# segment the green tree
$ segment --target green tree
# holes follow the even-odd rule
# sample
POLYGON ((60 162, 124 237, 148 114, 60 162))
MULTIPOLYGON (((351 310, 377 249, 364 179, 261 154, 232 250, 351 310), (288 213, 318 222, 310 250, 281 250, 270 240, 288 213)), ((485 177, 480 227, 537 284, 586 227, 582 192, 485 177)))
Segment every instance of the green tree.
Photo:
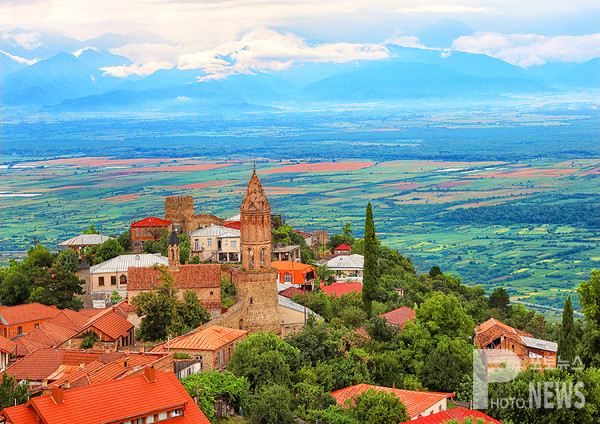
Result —
POLYGON ((111 293, 110 301, 112 305, 115 305, 124 300, 124 299, 119 293, 117 290, 113 290, 112 295, 111 293))
POLYGON ((355 306, 351 306, 341 311, 340 317, 344 323, 348 328, 353 329, 363 325, 367 318, 366 312, 361 309, 355 306))
POLYGON ((201 303, 196 292, 192 290, 186 290, 183 295, 183 302, 178 302, 178 306, 179 314, 187 331, 202 326, 200 325, 211 320, 210 313, 201 303))
POLYGON ((291 386, 292 371, 296 369, 300 353, 298 349, 292 346, 273 333, 255 333, 250 335, 236 346, 234 353, 229 364, 229 370, 239 377, 246 377, 255 391, 263 387, 275 384, 279 384, 287 387, 291 386))
POLYGON ((362 296, 364 305, 364 309, 367 315, 367 318, 371 318, 372 310, 372 302, 378 298, 379 289, 378 284, 379 273, 378 269, 377 246, 377 242, 371 204, 369 202, 367 206, 365 222, 364 249, 365 253, 364 258, 363 285, 362 296))
POLYGON ((29 381, 27 380, 18 383, 15 377, 4 373, 0 386, 0 409, 22 404, 28 401, 29 398, 28 393, 29 381))
POLYGON ((337 405, 332 405, 325 409, 317 410, 310 410, 306 420, 310 424, 359 424, 358 420, 348 414, 348 410, 345 409, 336 404, 337 405))
POLYGON ((95 228, 94 224, 91 224, 89 228, 89 229, 83 231, 83 234, 99 234, 99 233, 95 228))
POLYGON ((571 297, 567 295, 563 312, 562 323, 560 330, 558 341, 558 347, 557 356, 562 360, 566 360, 572 363, 576 355, 578 342, 574 321, 573 310, 571 302, 571 297))
POLYGON ((278 384, 275 384, 263 387, 255 394, 250 398, 249 405, 249 409, 250 423, 255 424, 290 424, 294 422, 294 415, 292 411, 292 396, 286 386, 278 384))
POLYGON ((439 275, 443 274, 439 267, 434 265, 430 270, 429 273, 428 273, 431 278, 434 278, 438 276, 439 275))
POLYGON ((79 257, 76 251, 72 249, 66 249, 59 253, 56 262, 60 262, 65 270, 75 273, 75 272, 79 271, 79 257))
POLYGON ((115 239, 111 239, 113 238, 107 240, 95 249, 96 258, 93 262, 99 263, 113 258, 123 254, 125 251, 119 242, 115 239))
POLYGON ((83 305, 82 300, 74 296, 84 294, 83 286, 85 281, 81 279, 73 272, 65 269, 61 262, 56 262, 53 267, 45 270, 40 277, 35 281, 33 290, 31 291, 28 302, 38 302, 49 306, 53 305, 62 309, 67 308, 77 310, 81 309, 83 305))
POLYGON ((491 309, 496 308, 508 313, 510 300, 509 296, 502 286, 491 294, 489 298, 489 308, 491 309))
POLYGON ((173 277, 165 266, 154 267, 160 271, 160 281, 158 290, 141 293, 134 297, 131 303, 137 307, 137 315, 143 318, 139 328, 138 338, 149 341, 164 340, 170 335, 173 336, 179 335, 183 328, 183 324, 178 313, 178 302, 176 297, 177 291, 173 286, 173 277))
MULTIPOLYGON (((118 243, 120 244, 125 252, 127 252, 131 251, 131 243, 132 245, 131 236, 131 230, 129 229, 119 234, 117 238, 118 243)), ((158 236, 159 238, 160 236, 160 232, 158 236)))
POLYGON ((335 273, 328 268, 326 264, 323 264, 317 267, 316 268, 316 273, 318 277, 325 285, 329 285, 335 282, 335 273))
POLYGON ((454 295, 446 295, 442 293, 435 292, 415 311, 416 317, 435 339, 439 339, 443 336, 464 340, 466 340, 473 334, 474 324, 473 320, 464 310, 461 304, 454 295))
POLYGON ((584 316, 584 326, 581 347, 581 355, 586 365, 592 365, 600 367, 600 270, 592 270, 590 279, 581 283, 577 291, 580 296, 580 302, 584 316))
POLYGON ((351 236, 353 232, 351 228, 351 224, 350 222, 346 222, 344 225, 343 230, 343 235, 352 237, 351 236))
POLYGON ((96 343, 99 339, 98 335, 94 332, 92 332, 86 336, 82 341, 79 347, 81 349, 88 349, 93 348, 95 341, 96 343))
POLYGON ((357 419, 360 424, 395 424, 408 421, 410 418, 407 413, 406 407, 394 394, 372 389, 370 389, 347 401, 350 415, 357 419))

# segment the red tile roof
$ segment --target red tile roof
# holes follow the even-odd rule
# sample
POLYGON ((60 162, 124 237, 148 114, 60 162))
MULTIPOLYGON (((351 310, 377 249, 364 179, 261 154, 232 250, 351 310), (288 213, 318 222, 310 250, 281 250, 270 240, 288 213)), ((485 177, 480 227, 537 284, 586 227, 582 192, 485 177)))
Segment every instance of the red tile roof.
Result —
POLYGON ((163 421, 166 424, 180 423, 185 424, 211 424, 194 402, 173 373, 155 370, 156 380, 149 383, 144 375, 137 375, 84 387, 63 391, 63 403, 56 403, 50 394, 32 398, 25 404, 4 409, 0 413, 13 424, 38 424, 34 414, 27 415, 26 409, 35 410, 45 424, 77 423, 82 424, 97 424, 117 422, 147 416, 160 411, 184 408, 183 416, 163 421))
POLYGON ((302 236, 305 238, 311 237, 313 235, 310 233, 297 230, 293 230, 293 232, 302 236))
POLYGON ((135 222, 131 224, 131 227, 154 227, 158 226, 165 227, 171 224, 171 221, 166 220, 159 218, 153 217, 149 217, 142 220, 135 222))
POLYGON ((234 229, 241 230, 241 222, 239 221, 233 221, 227 222, 226 220, 223 225, 224 227, 234 229))
POLYGON ((443 393, 420 391, 414 391, 377 386, 366 384, 359 384, 338 390, 331 393, 339 405, 346 406, 346 400, 354 397, 370 389, 392 393, 400 399, 406 407, 408 415, 412 418, 416 417, 421 413, 443 399, 452 398, 455 393, 443 393))
MULTIPOLYGON (((215 288, 220 287, 221 271, 221 264, 189 264, 180 266, 180 270, 172 273, 175 280, 174 286, 179 289, 208 288, 213 287, 215 288)), ((151 267, 129 267, 128 272, 128 290, 136 291, 149 290, 156 290, 159 285, 159 281, 160 271, 151 267)))
POLYGON ((0 351, 6 354, 10 354, 11 353, 17 348, 17 344, 13 341, 4 337, 0 336, 0 351))
POLYGON ((353 291, 359 294, 362 290, 362 284, 358 282, 354 282, 346 283, 337 282, 330 285, 323 285, 318 288, 329 296, 334 295, 340 296, 343 294, 347 294, 353 291))
POLYGON ((249 331, 217 326, 210 326, 190 334, 184 335, 173 339, 169 342, 164 343, 154 348, 152 352, 166 351, 168 348, 182 350, 216 351, 227 344, 237 340, 241 340, 247 336, 249 331))
POLYGON ((411 423, 412 424, 443 424, 450 420, 455 419, 460 423, 462 423, 466 417, 473 417, 475 422, 478 419, 483 419, 486 424, 492 423, 495 424, 502 424, 501 422, 487 415, 480 411, 466 409, 457 407, 451 409, 426 416, 418 418, 415 420, 407 421, 401 424, 411 423))
POLYGON ((334 251, 338 250, 349 251, 351 250, 351 246, 350 246, 346 244, 342 244, 334 248, 334 251))
POLYGON ((291 299, 292 296, 296 294, 303 294, 304 290, 301 289, 296 287, 289 287, 285 289, 280 291, 279 290, 279 294, 283 296, 291 299))
POLYGON ((11 325, 33 321, 39 320, 48 319, 59 313, 61 310, 53 306, 48 306, 37 303, 28 303, 30 304, 25 304, 13 306, 6 306, 0 307, 0 323, 6 325, 11 325))
POLYGON ((415 317, 415 310, 404 306, 381 315, 383 317, 391 324, 396 325, 403 327, 406 321, 408 320, 412 321, 415 317))

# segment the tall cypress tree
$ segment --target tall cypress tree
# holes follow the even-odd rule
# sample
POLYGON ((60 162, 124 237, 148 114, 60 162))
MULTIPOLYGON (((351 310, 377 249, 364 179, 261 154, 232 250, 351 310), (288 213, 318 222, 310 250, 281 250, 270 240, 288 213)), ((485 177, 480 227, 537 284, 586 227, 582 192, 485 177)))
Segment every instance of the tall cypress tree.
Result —
POLYGON ((372 301, 377 299, 378 295, 378 285, 379 271, 378 269, 377 242, 373 220, 372 208, 370 202, 367 206, 365 223, 364 242, 364 264, 363 283, 362 296, 366 314, 370 318, 372 314, 372 301))
POLYGON ((577 343, 578 341, 575 333, 575 329, 573 311, 570 295, 566 299, 563 314, 561 327, 558 340, 558 349, 557 356, 562 360, 571 362, 574 360, 577 350, 577 343))

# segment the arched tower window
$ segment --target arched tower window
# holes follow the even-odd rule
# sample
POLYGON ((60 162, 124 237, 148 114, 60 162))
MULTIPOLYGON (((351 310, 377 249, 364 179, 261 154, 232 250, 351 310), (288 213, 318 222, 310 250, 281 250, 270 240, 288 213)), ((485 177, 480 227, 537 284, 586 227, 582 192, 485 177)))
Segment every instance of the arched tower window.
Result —
POLYGON ((250 297, 250 304, 253 304, 253 297, 250 297))
POLYGON ((252 268, 254 267, 254 253, 253 249, 249 248, 248 251, 249 263, 249 267, 252 268))
POLYGON ((260 250, 260 267, 263 268, 264 268, 265 264, 265 248, 264 248, 260 250))

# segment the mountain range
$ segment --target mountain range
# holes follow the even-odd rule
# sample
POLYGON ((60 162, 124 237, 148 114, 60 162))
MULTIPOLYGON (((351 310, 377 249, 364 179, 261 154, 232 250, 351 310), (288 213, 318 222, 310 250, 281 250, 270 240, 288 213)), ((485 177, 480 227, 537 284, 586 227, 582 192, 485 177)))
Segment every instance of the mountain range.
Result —
MULTIPOLYGON (((100 68, 133 65, 129 58, 108 52, 123 45, 139 43, 174 44, 159 35, 145 33, 108 34, 83 42, 65 37, 42 34, 26 49, 5 36, 0 43, 0 80, 2 85, 3 107, 60 112, 77 111, 138 111, 151 110, 200 112, 263 110, 290 104, 301 107, 316 102, 347 102, 356 103, 424 99, 482 99, 500 96, 559 92, 600 87, 600 58, 583 63, 552 63, 525 69, 485 55, 460 52, 442 48, 432 49, 411 48, 390 44, 385 45, 389 58, 375 60, 362 60, 343 63, 325 62, 307 62, 276 71, 236 74, 220 79, 206 79, 206 73, 200 69, 161 69, 147 76, 132 75, 125 77, 112 76, 100 68)), ((473 32, 468 27, 446 22, 422 35, 443 48, 452 37, 473 32)), ((16 29, 12 35, 16 38, 20 33, 16 29)), ((233 61, 232 57, 223 57, 227 61, 233 61)))

